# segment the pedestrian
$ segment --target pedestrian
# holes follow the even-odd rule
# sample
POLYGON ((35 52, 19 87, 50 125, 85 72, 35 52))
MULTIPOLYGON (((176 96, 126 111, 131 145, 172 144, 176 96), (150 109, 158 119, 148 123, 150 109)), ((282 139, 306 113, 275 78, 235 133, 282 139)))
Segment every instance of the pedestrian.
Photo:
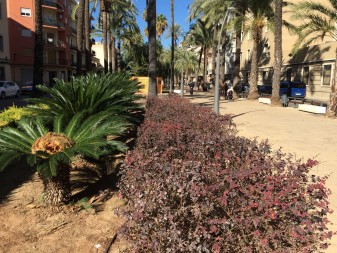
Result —
POLYGON ((193 95, 194 90, 195 82, 193 82, 193 81, 189 83, 189 90, 190 88, 189 92, 190 90, 190 95, 193 95))
POLYGON ((227 95, 227 91, 228 87, 226 82, 224 80, 221 84, 220 91, 220 97, 221 95, 224 96, 225 99, 227 95))

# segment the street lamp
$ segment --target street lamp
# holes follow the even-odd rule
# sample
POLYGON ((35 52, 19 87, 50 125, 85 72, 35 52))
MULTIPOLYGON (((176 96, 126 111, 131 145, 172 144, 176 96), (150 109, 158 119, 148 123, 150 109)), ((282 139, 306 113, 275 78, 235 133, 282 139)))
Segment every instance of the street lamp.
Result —
POLYGON ((216 76, 215 85, 214 104, 214 111, 218 116, 219 114, 219 104, 220 96, 219 92, 220 84, 219 86, 220 78, 220 55, 221 37, 224 25, 226 22, 228 16, 231 11, 235 10, 235 8, 233 7, 228 7, 224 18, 221 27, 220 32, 218 38, 217 52, 216 65, 216 76))

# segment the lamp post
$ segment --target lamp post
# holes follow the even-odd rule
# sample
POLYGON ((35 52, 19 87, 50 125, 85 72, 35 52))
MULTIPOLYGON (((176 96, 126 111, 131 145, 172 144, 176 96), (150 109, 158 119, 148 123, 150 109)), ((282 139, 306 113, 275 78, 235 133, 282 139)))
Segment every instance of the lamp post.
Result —
POLYGON ((236 9, 233 7, 228 7, 225 16, 223 20, 218 38, 217 52, 216 63, 216 76, 215 85, 214 104, 214 111, 218 116, 219 114, 219 104, 220 96, 219 92, 220 84, 219 86, 220 78, 220 55, 221 37, 224 25, 225 24, 230 11, 232 11, 236 9))

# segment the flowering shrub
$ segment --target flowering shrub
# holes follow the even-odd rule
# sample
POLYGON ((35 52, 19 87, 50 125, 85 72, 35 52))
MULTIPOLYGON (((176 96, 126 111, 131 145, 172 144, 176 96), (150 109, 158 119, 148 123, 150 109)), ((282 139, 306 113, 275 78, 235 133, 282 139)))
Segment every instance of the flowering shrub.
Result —
POLYGON ((164 100, 152 100, 148 105, 145 122, 141 129, 136 149, 129 153, 121 170, 120 190, 129 201, 131 209, 126 213, 129 220, 125 227, 125 234, 133 241, 136 252, 312 252, 327 246, 327 241, 333 234, 325 227, 328 223, 326 215, 330 212, 328 201, 329 190, 325 186, 325 178, 310 176, 308 171, 318 163, 310 158, 308 161, 296 160, 280 151, 272 152, 268 143, 235 136, 235 130, 228 116, 227 125, 219 126, 218 122, 223 121, 210 113, 203 113, 194 123, 191 114, 204 109, 173 97, 172 104, 175 110, 161 104, 170 103, 170 99, 164 100), (155 115, 152 110, 165 112, 161 117, 155 115), (186 122, 182 122, 181 110, 185 112, 186 122), (179 109, 178 103, 184 107, 179 109))

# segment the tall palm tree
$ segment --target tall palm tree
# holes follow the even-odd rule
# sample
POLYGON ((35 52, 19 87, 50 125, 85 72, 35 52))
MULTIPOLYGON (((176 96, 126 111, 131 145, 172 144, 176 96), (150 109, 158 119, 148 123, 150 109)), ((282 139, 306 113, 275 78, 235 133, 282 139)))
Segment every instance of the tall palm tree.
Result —
POLYGON ((168 22, 166 18, 163 14, 159 14, 157 17, 156 24, 157 35, 160 41, 161 36, 166 30, 168 27, 168 22))
POLYGON ((107 27, 107 14, 108 10, 107 5, 107 0, 100 0, 100 11, 102 26, 102 32, 103 46, 104 64, 104 72, 107 73, 108 73, 108 46, 107 27))
POLYGON ((200 72, 202 56, 204 60, 203 65, 203 77, 204 81, 206 80, 207 52, 212 45, 213 34, 212 31, 212 27, 207 27, 205 22, 200 19, 198 19, 196 23, 191 25, 191 29, 188 34, 186 43, 200 47, 198 66, 198 70, 197 73, 199 73, 200 72))
POLYGON ((272 91, 271 104, 274 105, 280 105, 279 94, 279 89, 281 77, 282 61, 282 10, 283 0, 275 0, 274 3, 275 8, 274 9, 274 48, 274 69, 273 76, 272 91))
POLYGON ((78 15, 77 22, 77 62, 76 75, 81 75, 82 73, 82 63, 83 43, 83 32, 84 18, 85 4, 85 0, 81 0, 78 2, 78 6, 77 17, 78 15))
POLYGON ((259 51, 258 45, 262 38, 263 27, 267 25, 266 20, 270 20, 273 16, 273 11, 271 7, 272 0, 263 0, 257 1, 251 0, 247 3, 248 7, 249 15, 245 16, 245 22, 246 30, 252 33, 253 47, 251 53, 251 63, 250 76, 249 80, 250 88, 248 96, 248 99, 255 99, 259 97, 257 89, 258 73, 258 60, 259 62, 258 53, 258 49, 259 51))
POLYGON ((174 25, 175 25, 174 20, 174 0, 171 0, 171 28, 172 26, 171 33, 171 87, 170 85, 171 89, 169 90, 173 91, 174 87, 174 57, 175 39, 174 41, 175 36, 174 25))
MULTIPOLYGON (((207 26, 217 24, 222 24, 223 19, 226 15, 228 8, 235 8, 234 15, 235 13, 235 18, 232 27, 235 32, 235 55, 232 74, 233 76, 233 86, 235 91, 241 79, 240 76, 241 52, 241 45, 242 41, 241 38, 243 23, 243 18, 246 14, 247 10, 247 3, 254 0, 239 0, 235 1, 227 0, 195 0, 190 6, 190 19, 200 19, 206 22, 207 26)), ((213 48, 215 42, 213 38, 213 48)), ((234 95, 237 97, 236 92, 234 95)), ((216 29, 216 25, 213 27, 216 29)), ((216 52, 213 50, 213 54, 216 52)), ((221 58, 224 58, 222 54, 221 58)), ((224 39, 224 44, 226 41, 224 39)))
MULTIPOLYGON (((319 2, 307 1, 302 2, 293 5, 294 14, 294 18, 298 20, 302 20, 302 24, 298 26, 296 30, 298 35, 299 36, 294 50, 301 46, 309 46, 312 42, 329 37, 337 40, 336 26, 337 18, 337 1, 333 0, 329 0, 326 5, 319 2)), ((337 68, 335 67, 334 71, 333 79, 331 87, 330 96, 326 114, 329 117, 337 117, 337 68)), ((336 51, 336 59, 335 66, 336 66, 337 62, 337 49, 336 51)))
POLYGON ((90 37, 91 29, 91 14, 90 10, 89 5, 90 0, 85 0, 84 9, 84 35, 85 45, 86 65, 86 71, 89 72, 92 70, 92 62, 91 43, 91 35, 90 37))
POLYGON ((149 41, 149 72, 149 85, 148 96, 155 96, 157 95, 156 82, 156 71, 157 65, 156 44, 156 0, 148 0, 147 3, 147 19, 148 23, 149 41))
POLYGON ((42 21, 42 0, 35 0, 35 35, 34 56, 33 78, 33 92, 32 96, 35 97, 42 95, 36 87, 36 85, 44 83, 43 82, 43 42, 42 21))

